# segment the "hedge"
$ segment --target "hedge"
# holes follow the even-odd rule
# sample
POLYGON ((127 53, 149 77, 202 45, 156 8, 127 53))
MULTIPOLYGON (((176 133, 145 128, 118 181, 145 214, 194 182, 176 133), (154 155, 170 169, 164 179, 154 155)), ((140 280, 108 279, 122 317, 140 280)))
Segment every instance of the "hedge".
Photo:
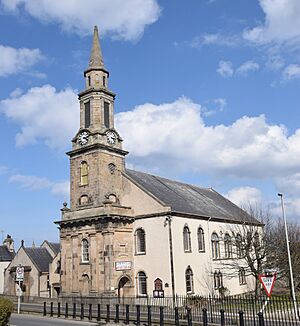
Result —
POLYGON ((8 325, 11 313, 13 312, 14 307, 13 302, 8 299, 4 298, 0 298, 0 326, 4 326, 8 325))

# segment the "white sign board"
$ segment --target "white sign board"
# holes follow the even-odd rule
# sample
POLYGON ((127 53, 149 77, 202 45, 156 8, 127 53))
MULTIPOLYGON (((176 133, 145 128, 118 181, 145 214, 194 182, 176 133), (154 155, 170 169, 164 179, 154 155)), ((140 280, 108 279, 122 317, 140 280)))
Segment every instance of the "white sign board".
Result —
POLYGON ((23 281, 24 279, 24 267, 20 266, 19 266, 17 267, 16 268, 16 281, 23 281))
POLYGON ((22 296, 23 292, 21 288, 22 287, 17 286, 16 293, 17 296, 22 296))
POLYGON ((131 261, 118 261, 120 262, 115 262, 115 267, 116 271, 129 270, 131 270, 131 261))
POLYGON ((274 275, 259 275, 259 279, 265 290, 268 296, 269 297, 270 297, 275 283, 276 278, 276 274, 272 274, 274 275))

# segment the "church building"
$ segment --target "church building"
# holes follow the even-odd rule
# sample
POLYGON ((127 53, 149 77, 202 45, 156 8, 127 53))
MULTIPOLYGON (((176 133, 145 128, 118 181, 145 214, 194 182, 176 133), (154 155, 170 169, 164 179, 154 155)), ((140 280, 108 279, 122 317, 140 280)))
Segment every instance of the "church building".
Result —
POLYGON ((61 295, 98 296, 103 294, 125 296, 165 296, 193 294, 204 295, 213 294, 222 289, 227 289, 230 294, 245 293, 253 288, 253 278, 247 273, 247 269, 241 261, 240 269, 235 276, 226 276, 222 262, 239 259, 232 242, 233 228, 246 225, 261 227, 259 222, 211 188, 204 188, 132 170, 126 168, 125 158, 128 153, 122 146, 122 139, 114 124, 115 93, 109 89, 109 72, 105 67, 99 40, 97 27, 95 27, 89 65, 84 72, 85 88, 79 94, 80 116, 80 128, 72 140, 72 148, 67 154, 70 159, 70 208, 64 203, 61 220, 56 222, 60 229, 61 251, 61 295))

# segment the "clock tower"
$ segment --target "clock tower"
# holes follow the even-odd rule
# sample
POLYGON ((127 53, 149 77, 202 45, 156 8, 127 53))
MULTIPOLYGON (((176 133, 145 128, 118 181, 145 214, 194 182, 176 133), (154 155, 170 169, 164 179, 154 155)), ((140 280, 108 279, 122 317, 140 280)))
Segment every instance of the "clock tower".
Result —
POLYGON ((66 154, 70 155, 71 165, 71 209, 84 205, 88 205, 96 207, 103 204, 107 200, 118 202, 120 196, 119 192, 121 179, 120 175, 124 170, 124 158, 127 152, 122 149, 122 140, 120 136, 114 128, 114 104, 115 94, 108 88, 109 72, 105 69, 99 40, 97 26, 94 29, 93 41, 89 64, 84 73, 85 81, 85 89, 79 93, 80 109, 80 128, 72 141, 72 151, 66 154))
MULTIPOLYGON (((125 156, 128 152, 122 150, 122 139, 114 127, 114 105, 115 95, 109 88, 109 73, 105 68, 100 45, 97 26, 94 30, 92 48, 88 68, 84 71, 85 89, 79 93, 80 113, 80 128, 72 140, 72 150, 67 153, 70 159, 70 209, 66 205, 62 210, 62 219, 59 223, 61 239, 61 259, 62 271, 61 280, 62 294, 81 295, 98 295, 104 293, 114 293, 118 287, 120 272, 115 269, 116 263, 126 261, 127 265, 132 265, 132 228, 133 216, 131 208, 122 206, 120 202, 123 186, 123 176, 125 168, 125 156)), ((127 280, 133 280, 130 268, 126 274, 127 280)), ((127 281, 127 285, 133 283, 127 281)))

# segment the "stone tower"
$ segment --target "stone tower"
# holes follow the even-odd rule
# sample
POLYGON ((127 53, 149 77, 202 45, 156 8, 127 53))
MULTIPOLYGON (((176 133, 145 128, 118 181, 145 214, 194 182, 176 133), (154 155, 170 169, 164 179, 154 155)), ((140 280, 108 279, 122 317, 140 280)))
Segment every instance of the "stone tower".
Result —
POLYGON ((117 294, 126 276, 133 285, 131 271, 122 273, 116 268, 117 264, 132 264, 132 210, 119 204, 123 187, 123 175, 125 167, 124 158, 127 152, 122 149, 122 139, 114 127, 114 104, 115 94, 108 88, 109 73, 105 68, 99 40, 97 27, 95 27, 89 65, 84 72, 85 82, 85 89, 79 93, 80 111, 80 128, 72 140, 72 150, 66 154, 70 157, 70 209, 65 204, 62 210, 62 219, 59 223, 61 234, 61 260, 62 264, 61 285, 62 294, 70 295, 99 295, 104 293, 117 294))

